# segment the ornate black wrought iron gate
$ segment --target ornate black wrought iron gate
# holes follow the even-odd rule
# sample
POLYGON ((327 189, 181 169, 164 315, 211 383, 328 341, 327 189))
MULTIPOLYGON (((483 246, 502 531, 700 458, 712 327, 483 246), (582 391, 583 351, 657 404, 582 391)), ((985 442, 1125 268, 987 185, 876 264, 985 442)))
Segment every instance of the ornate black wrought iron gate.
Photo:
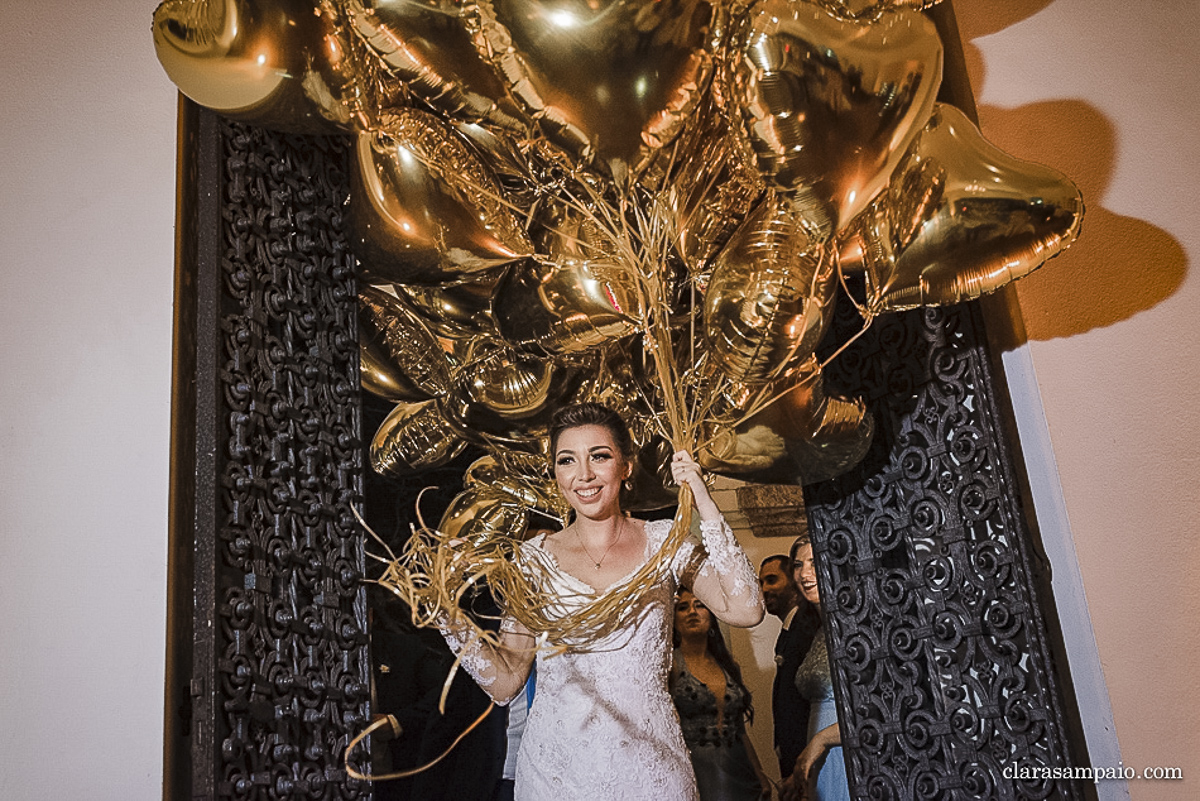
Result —
POLYGON ((828 623, 827 630, 843 739, 856 796, 874 799, 1000 799, 1083 798, 1081 782, 1006 779, 1075 765, 1062 694, 1037 589, 1042 564, 1033 550, 995 402, 979 309, 969 304, 946 310, 924 310, 882 319, 834 363, 827 380, 840 389, 865 398, 876 420, 876 437, 866 460, 851 473, 808 489, 806 499, 828 623))
POLYGON ((348 778, 341 764, 346 743, 367 723, 369 687, 362 536, 350 506, 361 501, 363 454, 358 379, 354 263, 342 236, 340 216, 346 196, 347 147, 342 141, 289 137, 224 122, 189 105, 182 116, 181 135, 186 147, 181 184, 174 417, 166 766, 165 795, 170 798, 343 799, 370 797, 370 787, 348 778))

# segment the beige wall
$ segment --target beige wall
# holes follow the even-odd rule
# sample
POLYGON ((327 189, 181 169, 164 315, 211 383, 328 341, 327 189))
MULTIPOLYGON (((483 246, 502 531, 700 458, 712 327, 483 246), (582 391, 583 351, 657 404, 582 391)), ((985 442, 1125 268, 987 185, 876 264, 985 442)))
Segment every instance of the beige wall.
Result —
POLYGON ((0 798, 12 801, 48 799, 151 800, 161 796, 167 482, 173 243, 175 91, 156 63, 148 29, 154 0, 0 2, 0 539, 0 798))
MULTIPOLYGON (((1030 474, 1035 477, 1039 524, 1054 559, 1055 585, 1095 764, 1117 758, 1137 770, 1155 766, 1182 767, 1185 783, 1132 780, 1127 789, 1134 800, 1196 798, 1200 784, 1200 690, 1193 678, 1200 637, 1197 535, 1200 531, 1200 416, 1200 334, 1195 323, 1200 297, 1197 187, 1200 182, 1200 112, 1193 83, 1200 49, 1200 5, 1193 0, 954 0, 985 135, 1010 153, 1056 166, 1077 180, 1089 208, 1077 246, 1016 286, 1029 343, 1006 356, 1030 474), (1108 689, 1119 754, 1103 730, 1106 704, 1097 669, 1108 689), (1080 607, 1078 575, 1096 637, 1090 642, 1080 607), (1069 559, 1072 541, 1078 565, 1069 559)), ((1121 794, 1124 788, 1101 785, 1102 792, 1121 794)))
MULTIPOLYGON (((175 93, 153 57, 148 28, 155 0, 61 1, 53 3, 0 3, 0 254, 0 605, 0 799, 152 799, 160 793, 175 93)), ((1008 151, 1059 166, 1077 179, 1090 202, 1084 237, 1076 247, 1019 286, 1031 342, 1007 357, 1041 528, 1054 557, 1056 588, 1093 750, 1136 766, 1183 766, 1186 784, 1129 783, 1135 801, 1195 797, 1200 711, 1191 662, 1197 655, 1196 525, 1200 347, 1193 321, 1200 288, 1191 268, 1200 249, 1194 188, 1200 182, 1194 81, 1200 24, 1196 0, 957 0, 985 133, 1008 151), (1107 728, 1115 720, 1119 754, 1107 728)), ((773 634, 764 628, 746 646, 768 662, 773 634)))

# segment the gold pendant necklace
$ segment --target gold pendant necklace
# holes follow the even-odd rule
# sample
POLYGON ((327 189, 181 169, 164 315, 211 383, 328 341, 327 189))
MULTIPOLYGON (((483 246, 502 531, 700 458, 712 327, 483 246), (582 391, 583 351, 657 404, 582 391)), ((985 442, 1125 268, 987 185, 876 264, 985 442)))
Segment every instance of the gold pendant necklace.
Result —
POLYGON ((626 519, 622 515, 617 537, 611 542, 602 555, 599 560, 594 559, 591 555, 583 541, 578 526, 576 529, 576 534, 580 545, 588 559, 594 563, 595 570, 599 571, 603 561, 621 538, 623 534, 626 519))

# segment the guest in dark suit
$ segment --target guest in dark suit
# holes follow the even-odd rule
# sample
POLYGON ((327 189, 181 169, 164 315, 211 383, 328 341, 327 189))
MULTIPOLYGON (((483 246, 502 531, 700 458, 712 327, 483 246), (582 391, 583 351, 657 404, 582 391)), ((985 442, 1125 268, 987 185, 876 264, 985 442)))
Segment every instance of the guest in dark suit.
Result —
POLYGON ((782 776, 785 780, 791 774, 797 758, 807 743, 809 703, 800 693, 795 684, 795 675, 809 649, 820 622, 817 610, 803 598, 794 580, 791 561, 787 555, 779 554, 767 558, 761 564, 759 576, 766 611, 780 619, 784 625, 775 644, 776 673, 772 693, 772 710, 774 725, 774 742, 782 776))

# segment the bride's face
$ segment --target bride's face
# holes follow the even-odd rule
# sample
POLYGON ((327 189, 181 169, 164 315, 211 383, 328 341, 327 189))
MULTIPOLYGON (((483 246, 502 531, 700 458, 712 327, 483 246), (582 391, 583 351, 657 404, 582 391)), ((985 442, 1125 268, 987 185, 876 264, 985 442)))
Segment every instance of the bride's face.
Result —
POLYGON ((559 435, 554 456, 555 476, 561 492, 578 514, 591 518, 603 518, 620 511, 620 493, 622 482, 630 476, 633 467, 622 455, 611 432, 604 426, 588 425, 565 430, 559 435))

